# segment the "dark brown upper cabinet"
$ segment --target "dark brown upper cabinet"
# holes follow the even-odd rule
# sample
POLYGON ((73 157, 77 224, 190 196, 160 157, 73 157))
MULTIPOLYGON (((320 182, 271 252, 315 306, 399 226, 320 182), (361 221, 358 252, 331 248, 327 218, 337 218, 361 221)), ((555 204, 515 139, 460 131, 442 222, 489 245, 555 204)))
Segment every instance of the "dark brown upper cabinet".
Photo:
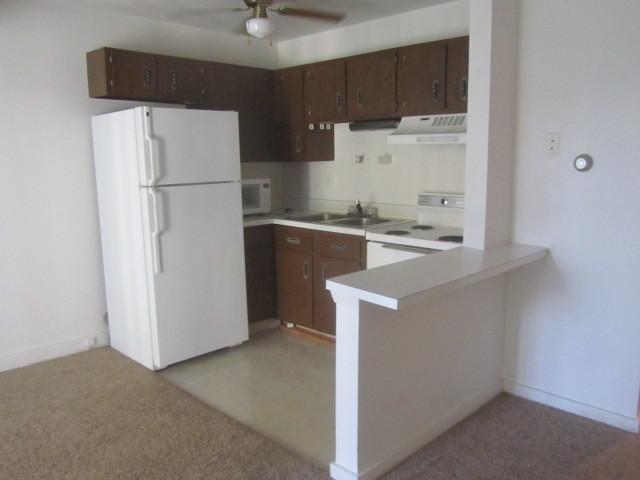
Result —
POLYGON ((89 94, 91 98, 102 98, 136 100, 156 99, 158 95, 158 86, 156 56, 151 54, 108 48, 102 48, 97 50, 87 53, 88 78, 89 94))
POLYGON ((206 62, 175 57, 161 56, 157 56, 158 72, 158 84, 160 96, 168 102, 202 105, 206 102, 206 74, 207 66, 206 62))
POLYGON ((209 93, 209 106, 214 109, 223 110, 233 110, 241 112, 258 112, 271 113, 273 106, 273 96, 272 92, 273 72, 267 69, 210 62, 207 77, 207 85, 209 93))
POLYGON ((239 120, 240 154, 242 162, 265 162, 277 160, 275 148, 275 132, 273 122, 273 72, 266 69, 210 62, 208 66, 206 83, 208 94, 208 108, 216 110, 232 110, 238 112, 239 120))
POLYGON ((311 64, 304 67, 304 106, 307 123, 332 122, 341 122, 346 121, 346 60, 340 59, 311 64))
POLYGON ((446 41, 447 47, 447 90, 446 111, 450 113, 462 113, 467 112, 468 92, 469 52, 469 36, 451 39, 446 41))
POLYGON ((350 120, 361 119, 389 118, 397 115, 396 74, 397 50, 386 50, 378 52, 351 57, 346 60, 347 78, 347 115, 350 120))
POLYGON ((446 42, 433 42, 403 47, 398 50, 398 75, 397 79, 398 113, 403 116, 407 116, 440 113, 446 110, 446 83, 447 49, 446 42))
POLYGON ((274 82, 274 103, 275 107, 274 114, 278 151, 281 161, 305 161, 305 140, 307 126, 304 111, 303 69, 298 67, 279 70, 275 73, 274 82))

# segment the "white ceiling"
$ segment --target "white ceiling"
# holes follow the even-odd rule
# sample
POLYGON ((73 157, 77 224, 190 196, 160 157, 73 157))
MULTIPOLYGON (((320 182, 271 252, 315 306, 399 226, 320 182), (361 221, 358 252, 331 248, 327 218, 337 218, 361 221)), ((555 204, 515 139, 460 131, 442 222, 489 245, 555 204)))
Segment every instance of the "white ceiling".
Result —
MULTIPOLYGON (((243 0, 67 0, 68 3, 142 17, 198 27, 216 31, 240 35, 244 35, 244 23, 250 12, 233 12, 232 8, 245 6, 243 0)), ((274 0, 273 7, 288 6, 302 8, 310 8, 347 13, 345 19, 337 24, 283 16, 272 12, 269 18, 276 24, 272 40, 279 41, 299 37, 409 11, 449 2, 454 0, 274 0)))

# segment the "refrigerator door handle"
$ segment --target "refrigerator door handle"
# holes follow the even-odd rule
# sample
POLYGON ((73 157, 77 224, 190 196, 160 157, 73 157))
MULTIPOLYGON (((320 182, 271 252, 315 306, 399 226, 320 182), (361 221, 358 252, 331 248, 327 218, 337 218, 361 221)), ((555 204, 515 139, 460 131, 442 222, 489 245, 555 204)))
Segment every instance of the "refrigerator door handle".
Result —
POLYGON ((144 138, 146 145, 144 152, 145 157, 144 159, 145 177, 149 186, 153 186, 156 182, 158 178, 159 168, 159 144, 158 139, 154 138, 152 130, 151 119, 151 112, 149 108, 145 108, 143 111, 145 115, 144 120, 144 138))
POLYGON ((158 154, 159 154, 158 143, 158 139, 151 137, 146 137, 147 146, 145 160, 145 173, 148 184, 152 186, 156 183, 157 179, 157 173, 159 169, 158 154))
POLYGON ((162 222, 163 217, 161 197, 160 193, 154 188, 148 188, 149 202, 148 201, 149 214, 149 219, 151 230, 151 244, 153 267, 154 274, 162 274, 163 268, 161 245, 160 241, 163 227, 162 222))

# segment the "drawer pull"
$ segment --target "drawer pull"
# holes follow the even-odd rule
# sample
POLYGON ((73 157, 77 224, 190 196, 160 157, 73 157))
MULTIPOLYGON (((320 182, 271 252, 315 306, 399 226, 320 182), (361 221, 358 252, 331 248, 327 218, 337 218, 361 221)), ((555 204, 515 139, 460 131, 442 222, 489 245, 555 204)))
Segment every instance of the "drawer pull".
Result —
POLYGON ((337 251, 341 251, 341 252, 346 250, 346 245, 345 245, 341 243, 334 242, 330 244, 330 248, 333 250, 337 251))
POLYGON ((286 240, 287 243, 293 245, 300 245, 301 243, 301 239, 297 237, 287 237, 286 240))
POLYGON ((305 261, 303 265, 303 279, 307 280, 308 278, 309 280, 309 266, 307 261, 305 261))

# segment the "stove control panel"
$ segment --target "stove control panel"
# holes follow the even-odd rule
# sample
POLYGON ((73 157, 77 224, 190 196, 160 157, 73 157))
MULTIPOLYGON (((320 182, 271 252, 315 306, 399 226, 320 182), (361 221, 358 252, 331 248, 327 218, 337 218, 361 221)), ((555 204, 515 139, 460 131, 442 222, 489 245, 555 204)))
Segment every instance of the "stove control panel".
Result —
POLYGON ((420 192, 418 196, 418 207, 450 208, 460 209, 464 209, 464 195, 460 194, 420 192))

